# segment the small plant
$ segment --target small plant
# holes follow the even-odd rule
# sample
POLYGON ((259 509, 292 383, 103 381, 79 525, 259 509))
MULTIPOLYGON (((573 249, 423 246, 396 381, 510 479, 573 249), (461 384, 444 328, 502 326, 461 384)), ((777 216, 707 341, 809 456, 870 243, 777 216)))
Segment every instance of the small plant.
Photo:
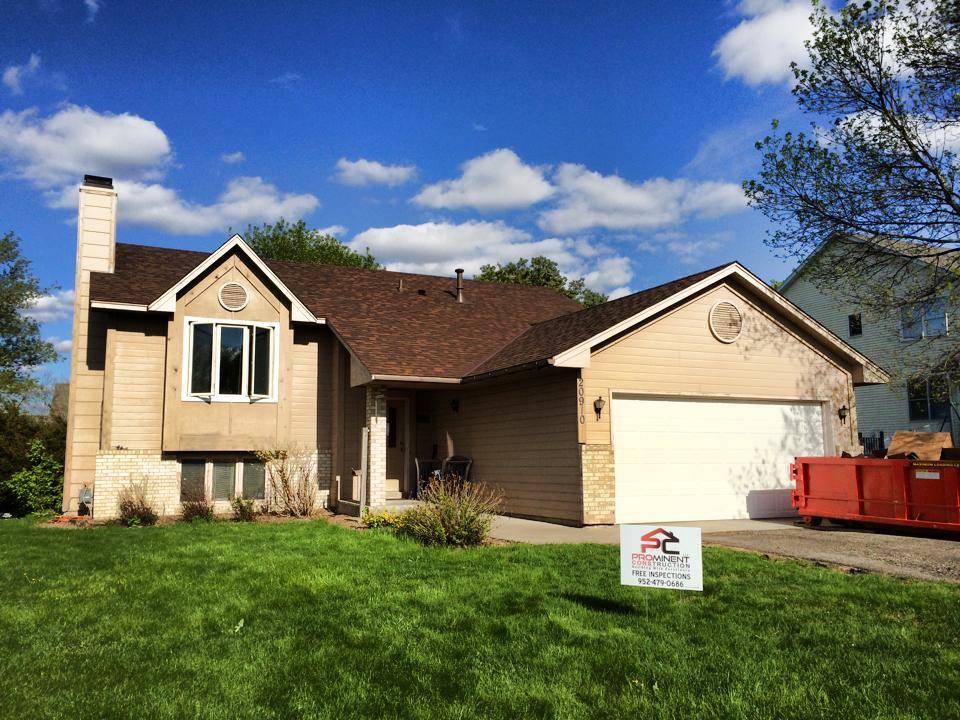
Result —
POLYGON ((181 519, 187 522, 199 521, 206 522, 211 522, 215 519, 213 503, 206 499, 204 493, 194 494, 190 493, 181 502, 181 519))
POLYGON ((414 538, 427 545, 468 546, 482 544, 489 532, 493 514, 497 512, 502 504, 502 494, 479 483, 462 482, 459 478, 453 477, 448 479, 433 481, 420 495, 422 504, 403 513, 401 522, 395 525, 398 532, 414 538))
POLYGON ((318 485, 316 456, 308 450, 300 448, 278 448, 255 453, 258 459, 265 464, 266 474, 267 497, 273 510, 281 515, 300 517, 311 517, 316 510, 318 501, 318 485))
POLYGON ((232 507, 235 520, 241 522, 251 522, 255 520, 259 512, 256 507, 255 500, 242 496, 236 496, 231 502, 232 507))
POLYGON ((119 491, 118 510, 121 522, 129 527, 154 525, 159 517, 147 498, 146 485, 145 481, 141 480, 131 483, 119 491))
POLYGON ((403 524, 405 518, 404 513, 392 513, 388 511, 376 512, 370 512, 368 508, 363 515, 363 521, 370 529, 387 528, 391 528, 396 529, 403 524))

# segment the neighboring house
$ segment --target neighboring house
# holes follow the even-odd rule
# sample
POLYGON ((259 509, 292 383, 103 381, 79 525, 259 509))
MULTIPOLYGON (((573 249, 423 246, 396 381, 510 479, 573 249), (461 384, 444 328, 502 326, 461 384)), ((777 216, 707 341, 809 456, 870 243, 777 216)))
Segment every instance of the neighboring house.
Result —
MULTIPOLYGON (((867 443, 879 443, 881 432, 885 444, 896 430, 951 431, 955 437, 960 429, 952 420, 957 419, 950 407, 951 390, 943 376, 919 374, 911 371, 911 354, 917 353, 935 356, 943 351, 948 343, 956 344, 948 338, 952 319, 943 301, 921 307, 904 306, 881 318, 871 318, 858 306, 841 300, 819 289, 804 271, 814 262, 829 261, 830 247, 839 240, 832 239, 827 241, 799 266, 779 288, 779 292, 832 332, 884 368, 899 375, 900 380, 888 384, 857 387, 856 393, 859 429, 867 443)), ((930 272, 930 261, 918 258, 910 261, 919 273, 930 272)))
POLYGON ((298 445, 314 454, 321 492, 330 505, 357 503, 363 490, 368 506, 380 507, 415 490, 415 460, 460 454, 474 459, 469 478, 501 488, 507 513, 576 524, 780 515, 789 510, 789 463, 793 456, 857 449, 856 412, 840 420, 841 409, 854 406, 854 386, 887 379, 868 359, 818 325, 735 262, 587 309, 548 289, 404 273, 262 260, 236 235, 212 253, 115 243, 117 198, 110 179, 87 177, 80 189, 77 278, 64 508, 76 513, 81 489, 92 490, 94 517, 114 516, 120 487, 142 479, 159 510, 175 514, 184 493, 201 490, 223 510, 234 493, 262 494, 264 469, 252 455, 258 449, 298 445), (364 427, 370 439, 365 464, 359 450, 364 427))

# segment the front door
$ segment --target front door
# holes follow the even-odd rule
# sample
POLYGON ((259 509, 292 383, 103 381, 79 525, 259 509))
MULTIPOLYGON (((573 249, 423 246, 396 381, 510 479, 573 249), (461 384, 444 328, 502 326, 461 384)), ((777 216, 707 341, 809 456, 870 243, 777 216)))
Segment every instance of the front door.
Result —
POLYGON ((403 485, 406 456, 405 434, 406 430, 406 400, 388 400, 387 407, 387 437, 386 460, 386 499, 398 499, 402 497, 401 489, 403 485))

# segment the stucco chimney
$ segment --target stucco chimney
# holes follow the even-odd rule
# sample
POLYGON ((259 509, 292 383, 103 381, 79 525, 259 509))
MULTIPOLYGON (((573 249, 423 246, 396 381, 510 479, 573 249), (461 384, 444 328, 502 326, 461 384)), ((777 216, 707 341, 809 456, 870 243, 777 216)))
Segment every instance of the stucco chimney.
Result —
MULTIPOLYGON (((71 377, 67 418, 67 444, 63 509, 73 514, 78 508, 78 496, 84 485, 93 490, 94 470, 100 432, 106 327, 103 317, 90 317, 90 272, 114 272, 115 260, 117 197, 111 178, 86 175, 79 189, 75 290, 71 359, 71 377), (83 402, 79 402, 78 391, 83 393, 83 402)), ((97 504, 94 492, 94 513, 97 504)))
POLYGON ((464 269, 460 268, 455 269, 456 277, 456 292, 457 302, 462 303, 464 298, 463 293, 463 277, 464 269))

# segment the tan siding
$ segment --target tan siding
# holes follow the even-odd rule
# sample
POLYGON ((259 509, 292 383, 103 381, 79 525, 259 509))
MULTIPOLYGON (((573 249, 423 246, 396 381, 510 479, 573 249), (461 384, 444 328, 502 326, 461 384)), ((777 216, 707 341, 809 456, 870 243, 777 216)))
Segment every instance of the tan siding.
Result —
POLYGON ((291 440, 297 444, 314 446, 327 451, 331 448, 330 415, 331 411, 331 334, 324 328, 297 328, 294 333, 292 357, 291 440))
POLYGON ((435 443, 441 456, 460 454, 473 457, 471 478, 501 488, 505 497, 505 511, 512 514, 549 518, 575 523, 582 522, 582 500, 576 407, 576 372, 562 370, 545 370, 526 377, 466 386, 456 390, 419 393, 418 416, 428 414, 432 431, 417 427, 418 453, 427 458, 435 443), (450 400, 459 399, 459 414, 453 411, 450 400))
POLYGON ((137 316, 119 318, 113 322, 108 336, 107 373, 109 380, 104 412, 105 447, 138 450, 160 450, 162 442, 164 376, 166 356, 166 319, 137 316))
POLYGON ((720 286, 592 355, 590 367, 582 370, 585 400, 585 437, 588 444, 610 444, 611 391, 658 395, 680 395, 696 397, 726 397, 813 400, 831 403, 830 411, 825 414, 834 425, 836 446, 843 448, 855 446, 855 412, 844 428, 832 421, 841 405, 855 406, 850 375, 807 344, 730 287, 720 286), (708 314, 712 306, 720 300, 730 300, 740 308, 745 318, 740 339, 730 345, 717 341, 708 329, 708 314), (593 403, 598 396, 607 401, 601 421, 595 419, 593 403))

